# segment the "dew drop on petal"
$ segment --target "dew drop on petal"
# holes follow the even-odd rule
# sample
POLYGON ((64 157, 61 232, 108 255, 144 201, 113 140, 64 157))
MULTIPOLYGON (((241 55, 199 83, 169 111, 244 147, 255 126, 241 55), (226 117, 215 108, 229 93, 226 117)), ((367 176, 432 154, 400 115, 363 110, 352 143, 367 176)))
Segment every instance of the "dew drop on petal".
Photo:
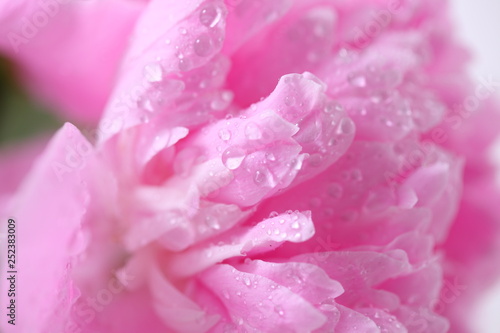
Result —
POLYGON ((255 184, 260 185, 261 185, 265 184, 266 178, 265 172, 261 170, 257 170, 254 175, 254 180, 255 184))
POLYGON ((221 18, 221 14, 219 8, 213 5, 210 5, 205 7, 200 11, 199 20, 202 25, 212 28, 215 27, 220 20, 221 18))
POLYGON ((147 111, 152 112, 154 111, 154 108, 152 103, 150 99, 146 97, 139 101, 139 105, 144 109, 147 111))
MULTIPOLYGON (((222 91, 217 97, 213 99, 210 105, 210 106, 213 110, 220 111, 225 109, 228 107, 232 100, 234 95, 231 91, 222 91)), ((226 118, 227 119, 233 118, 232 117, 232 115, 228 114, 227 113, 226 118)))
POLYGON ((211 53, 213 46, 212 47, 212 42, 208 34, 205 33, 200 35, 195 39, 193 47, 194 51, 197 55, 201 57, 205 57, 209 55, 211 53))
POLYGON ((206 225, 215 230, 220 230, 221 228, 221 227, 216 217, 209 215, 208 214, 205 218, 206 225))
POLYGON ((251 282, 249 278, 245 276, 244 278, 243 276, 243 283, 247 286, 251 286, 251 282))
POLYGON ((276 313, 277 313, 281 316, 284 316, 285 313, 282 307, 283 306, 277 305, 274 309, 276 313))
POLYGON ((231 139, 231 133, 228 129, 222 128, 218 133, 219 136, 221 140, 226 141, 227 141, 231 139))
POLYGON ((355 129, 355 126, 353 122, 350 118, 349 118, 346 117, 341 120, 337 132, 338 130, 338 134, 342 134, 347 135, 354 133, 355 129))
POLYGON ((335 138, 331 138, 327 143, 328 146, 335 146, 339 143, 338 142, 337 138, 333 137, 335 138))
POLYGON ((265 155, 267 160, 271 161, 275 161, 276 159, 273 153, 266 153, 265 155))
POLYGON ((262 132, 260 126, 253 122, 251 122, 247 124, 245 128, 245 136, 250 140, 259 140, 261 137, 262 139, 262 132))
POLYGON ((329 298, 323 301, 322 301, 319 307, 320 310, 328 312, 335 311, 337 310, 337 308, 333 299, 329 298))
POLYGON ((223 152, 222 157, 222 161, 223 163, 228 169, 233 170, 237 169, 242 163, 246 156, 246 152, 244 148, 234 146, 228 148, 223 152))
POLYGON ((330 102, 324 107, 323 111, 328 114, 331 114, 335 112, 339 112, 343 110, 343 108, 341 104, 337 102, 330 102))

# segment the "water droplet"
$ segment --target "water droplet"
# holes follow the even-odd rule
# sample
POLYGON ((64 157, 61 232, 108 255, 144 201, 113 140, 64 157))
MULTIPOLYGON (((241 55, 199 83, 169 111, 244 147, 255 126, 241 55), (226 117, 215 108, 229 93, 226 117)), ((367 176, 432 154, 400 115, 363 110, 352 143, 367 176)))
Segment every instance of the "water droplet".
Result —
POLYGON ((256 123, 252 122, 251 122, 247 124, 245 128, 245 136, 250 140, 258 140, 262 138, 262 132, 260 128, 256 123))
POLYGON ((248 286, 251 286, 251 280, 246 276, 244 276, 243 278, 243 282, 246 286, 250 287, 248 286))
POLYGON ((214 28, 220 20, 221 18, 221 13, 218 7, 217 7, 213 5, 211 5, 204 7, 200 12, 199 19, 201 24, 207 27, 214 28))
POLYGON ((319 307, 320 310, 328 312, 335 311, 337 310, 336 304, 334 300, 332 298, 328 298, 321 302, 321 303, 319 307))
POLYGON ((289 162, 285 165, 291 169, 296 170, 301 170, 302 166, 302 161, 294 158, 289 162))
POLYGON ((337 132, 340 134, 348 135, 354 133, 355 129, 355 126, 353 122, 350 118, 348 118, 346 117, 341 119, 337 132))
MULTIPOLYGON (((233 98, 233 93, 230 91, 223 91, 213 100, 212 101, 210 105, 213 110, 217 110, 218 111, 226 109, 231 102, 233 98)), ((233 118, 232 117, 232 115, 228 114, 227 113, 226 118, 227 119, 233 118)))
POLYGON ((254 182, 258 185, 263 185, 265 183, 266 179, 266 175, 264 171, 258 170, 257 170, 254 175, 254 182))
POLYGON ((231 132, 227 129, 224 128, 220 130, 218 134, 221 140, 226 141, 230 140, 231 136, 231 132))
POLYGON ((299 229, 300 227, 300 223, 297 221, 296 221, 292 223, 291 226, 292 229, 299 229))
POLYGON ((144 73, 146 77, 146 79, 150 82, 158 82, 162 80, 163 72, 162 73, 162 68, 159 64, 155 63, 151 64, 149 64, 144 67, 144 73))
POLYGON ((361 73, 351 73, 348 77, 348 81, 351 85, 355 87, 362 88, 366 86, 367 85, 367 81, 365 76, 361 73))
POLYGON ((335 146, 339 143, 338 142, 337 138, 334 137, 330 139, 327 144, 329 146, 335 146))
POLYGON ((212 41, 209 35, 207 34, 202 34, 198 36, 194 42, 193 48, 195 53, 200 57, 204 57, 208 56, 211 52, 213 47, 212 46, 212 41))
POLYGON ((222 157, 222 161, 223 163, 228 169, 233 170, 237 169, 242 163, 246 156, 246 152, 244 148, 234 146, 228 148, 223 152, 222 157))
POLYGON ((187 29, 182 27, 180 27, 178 31, 179 31, 180 34, 185 35, 187 34, 187 29))
POLYGON ((145 97, 146 98, 141 99, 139 103, 142 108, 150 112, 153 112, 154 110, 153 104, 149 98, 145 97))
POLYGON ((343 189, 341 185, 337 183, 333 183, 328 186, 327 191, 328 195, 336 199, 338 199, 342 197, 343 193, 343 189))
POLYGON ((215 230, 220 230, 221 228, 220 224, 219 223, 217 218, 213 216, 209 215, 208 214, 205 218, 205 221, 207 225, 211 228, 215 230))
POLYGON ((276 313, 277 313, 281 316, 285 316, 283 315, 285 314, 283 309, 282 306, 278 305, 274 307, 274 309, 276 313))
POLYGON ((337 102, 331 102, 327 104, 323 110, 325 113, 330 114, 331 114, 336 111, 338 112, 343 111, 343 108, 341 104, 337 102))
POLYGON ((273 153, 266 153, 265 155, 267 160, 271 161, 275 161, 276 159, 273 153))
POLYGON ((275 211, 272 211, 269 216, 269 218, 273 218, 279 215, 279 213, 275 211))

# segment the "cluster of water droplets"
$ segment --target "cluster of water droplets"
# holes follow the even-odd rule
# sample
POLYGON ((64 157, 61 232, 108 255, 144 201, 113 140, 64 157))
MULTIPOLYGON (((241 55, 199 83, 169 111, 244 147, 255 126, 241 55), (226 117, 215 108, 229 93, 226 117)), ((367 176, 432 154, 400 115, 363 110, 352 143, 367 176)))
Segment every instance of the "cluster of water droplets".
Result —
MULTIPOLYGON (((145 111, 142 121, 147 122, 151 116, 147 113, 163 109, 177 101, 182 101, 181 96, 185 95, 184 101, 189 95, 192 100, 204 100, 196 95, 199 90, 214 88, 222 85, 224 76, 228 66, 220 57, 215 57, 221 48, 224 38, 226 8, 222 4, 216 1, 211 1, 205 3, 191 16, 178 23, 177 28, 169 32, 169 37, 163 40, 163 45, 155 45, 161 52, 144 66, 142 74, 143 81, 130 89, 130 95, 137 96, 136 100, 138 107, 145 111), (173 57, 177 61, 172 61, 173 57)), ((232 95, 228 92, 223 91, 215 93, 208 103, 208 107, 216 111, 225 109, 232 100, 232 95)))
POLYGON ((366 139, 399 140, 412 131, 424 132, 439 123, 445 112, 445 106, 423 86, 413 74, 404 68, 400 68, 395 64, 390 65, 370 65, 365 68, 351 70, 346 75, 346 79, 354 97, 348 108, 348 113, 353 116, 359 126, 360 132, 364 134, 366 139))

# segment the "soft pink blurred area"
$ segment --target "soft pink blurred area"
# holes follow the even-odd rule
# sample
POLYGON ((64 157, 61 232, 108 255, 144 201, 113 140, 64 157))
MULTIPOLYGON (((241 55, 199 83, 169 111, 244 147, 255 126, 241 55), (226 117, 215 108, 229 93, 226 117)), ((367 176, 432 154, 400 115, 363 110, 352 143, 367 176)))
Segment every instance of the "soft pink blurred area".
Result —
POLYGON ((0 27, 0 53, 15 62, 20 78, 34 96, 59 114, 64 120, 93 125, 97 124, 115 80, 115 76, 128 42, 126 37, 133 28, 137 17, 141 13, 144 3, 136 1, 113 0, 105 1, 79 1, 21 1, 0 3, 0 19, 3 23, 0 27))
MULTIPOLYGON (((451 3, 456 20, 456 25, 462 39, 467 45, 471 47, 474 53, 474 63, 470 70, 474 78, 486 77, 493 76, 495 82, 500 81, 500 45, 498 37, 498 32, 500 29, 500 21, 498 18, 500 11, 500 2, 495 0, 479 0, 475 1, 465 0, 452 0, 451 3)), ((475 332, 482 333, 498 333, 500 325, 500 318, 498 315, 500 312, 500 279, 497 284, 484 296, 476 308, 475 313, 471 314, 472 322, 471 324, 475 332)), ((492 156, 500 171, 500 139, 492 150, 492 156)), ((498 172, 497 183, 500 184, 500 172, 498 172)))

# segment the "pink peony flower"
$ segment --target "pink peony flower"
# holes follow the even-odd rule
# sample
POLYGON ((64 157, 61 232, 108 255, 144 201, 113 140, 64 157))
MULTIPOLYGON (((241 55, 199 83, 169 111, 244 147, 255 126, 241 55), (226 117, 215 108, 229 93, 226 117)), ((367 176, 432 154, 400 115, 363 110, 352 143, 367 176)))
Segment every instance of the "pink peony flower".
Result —
MULTIPOLYGON (((31 88, 79 119, 95 120, 107 99, 98 130, 86 136, 68 122, 57 132, 26 174, 30 153, 7 157, 0 170, 13 174, 10 184, 0 195, 0 213, 15 221, 17 237, 16 326, 1 322, 3 332, 105 332, 109 333, 164 332, 469 332, 467 313, 484 286, 500 273, 494 262, 500 259, 499 190, 492 184, 493 172, 485 151, 495 136, 499 115, 491 98, 497 85, 488 78, 475 84, 466 75, 467 52, 454 41, 445 3, 432 1, 219 0, 155 1, 94 1, 66 4, 30 42, 18 44, 19 54, 8 53, 18 61, 31 88), (89 28, 109 11, 119 19, 98 36, 89 28), (69 84, 51 64, 71 69, 69 84), (119 58, 122 62, 115 84, 111 83, 119 58), (48 48, 56 40, 72 42, 48 48), (83 51, 90 58, 79 67, 83 51)), ((19 5, 1 5, 0 20, 4 31, 20 26, 20 17, 38 10, 34 2, 26 1, 19 5)), ((4 291, 0 296, 4 310, 9 300, 4 291)), ((2 259, 2 272, 9 270, 2 259)))

